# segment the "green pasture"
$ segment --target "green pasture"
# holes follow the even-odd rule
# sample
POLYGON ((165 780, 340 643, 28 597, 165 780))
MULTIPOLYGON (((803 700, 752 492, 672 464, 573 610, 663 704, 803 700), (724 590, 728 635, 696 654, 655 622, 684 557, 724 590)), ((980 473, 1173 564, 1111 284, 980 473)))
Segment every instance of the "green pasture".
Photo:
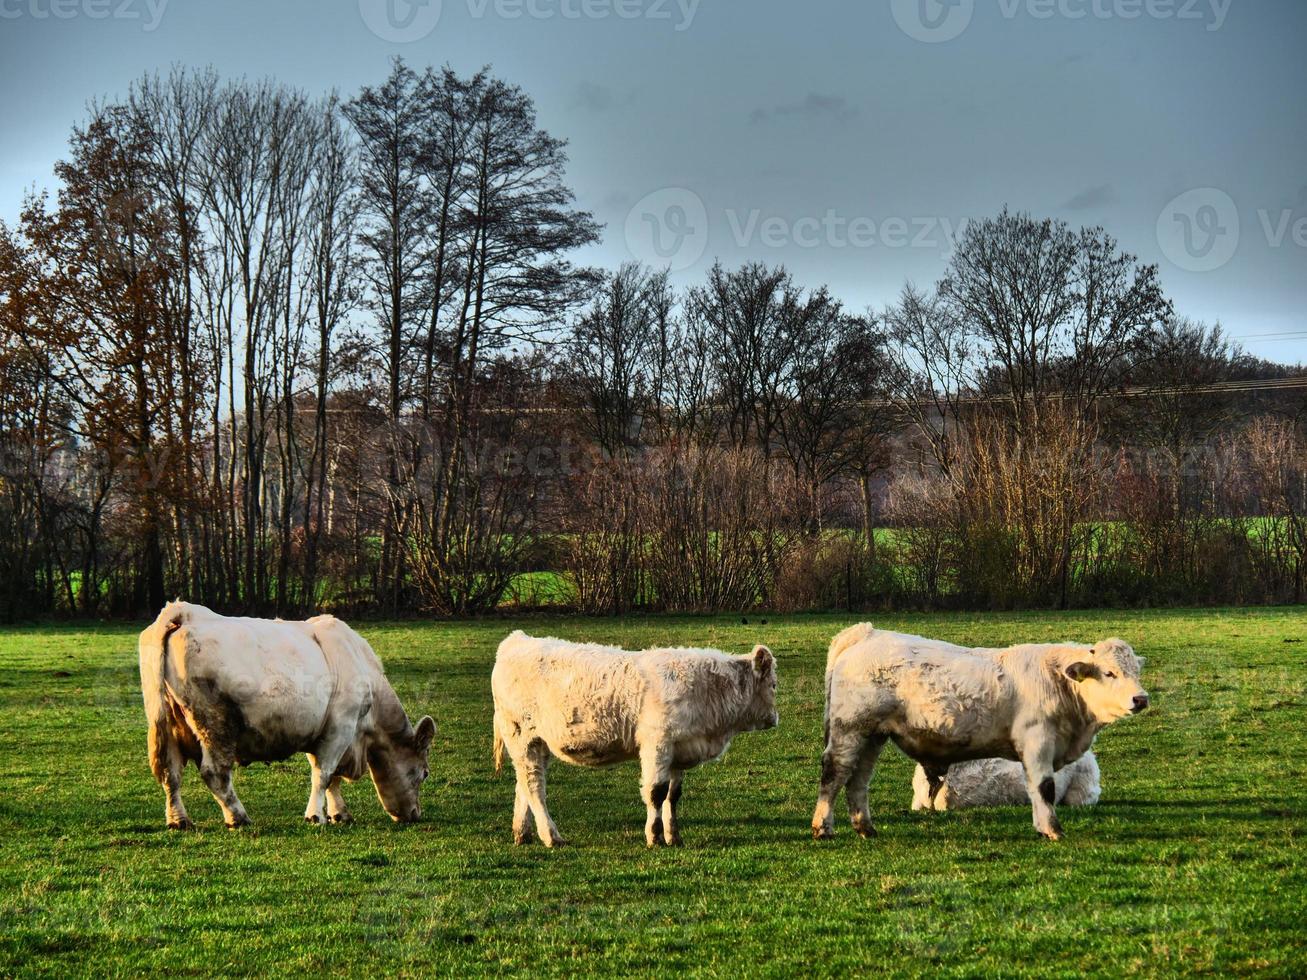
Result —
POLYGON ((236 783, 255 826, 229 832, 192 768, 184 792, 197 832, 166 832, 162 796, 147 768, 133 626, 65 626, 0 630, 0 976, 255 974, 425 975, 983 976, 1307 975, 1307 610, 883 616, 877 624, 979 645, 1123 635, 1149 660, 1144 677, 1155 707, 1102 733, 1097 748, 1105 784, 1100 806, 1060 812, 1068 839, 1056 845, 1035 836, 1027 807, 947 814, 911 814, 910 765, 896 750, 887 751, 871 791, 879 838, 863 842, 841 821, 835 842, 814 843, 808 830, 821 746, 822 669, 827 642, 849 617, 513 619, 473 623, 355 623, 377 650, 410 714, 432 713, 440 724, 422 824, 404 829, 387 821, 368 783, 346 791, 357 823, 339 828, 303 824, 309 769, 304 759, 242 771, 236 783), (554 852, 511 844, 512 780, 492 775, 489 672, 497 640, 514 628, 632 646, 690 643, 743 652, 766 641, 779 657, 781 728, 739 737, 724 761, 689 774, 682 808, 685 848, 646 851, 636 766, 600 772, 553 767, 550 809, 571 846, 554 852))

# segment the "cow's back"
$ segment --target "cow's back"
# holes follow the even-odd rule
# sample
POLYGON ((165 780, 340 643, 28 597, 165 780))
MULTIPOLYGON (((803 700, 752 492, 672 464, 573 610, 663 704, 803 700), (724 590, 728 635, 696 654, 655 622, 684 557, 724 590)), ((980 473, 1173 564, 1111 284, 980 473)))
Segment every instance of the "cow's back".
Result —
POLYGON ((955 750, 972 742, 987 740, 993 728, 1003 726, 1002 717, 1010 713, 1010 687, 994 657, 979 656, 966 648, 905 634, 877 631, 842 654, 833 666, 830 711, 832 718, 860 726, 868 725, 894 735, 906 752, 919 742, 924 753, 929 742, 940 741, 939 751, 955 750))
POLYGON ((491 678, 496 712, 505 724, 545 742, 554 753, 576 764, 589 766, 614 764, 635 756, 635 731, 645 705, 647 688, 635 655, 612 648, 514 634, 501 643, 491 678))
POLYGON ((178 625, 168 635, 163 674, 169 696, 203 744, 242 763, 283 760, 306 749, 320 734, 336 682, 307 624, 217 616, 205 610, 200 614, 178 617, 178 625))

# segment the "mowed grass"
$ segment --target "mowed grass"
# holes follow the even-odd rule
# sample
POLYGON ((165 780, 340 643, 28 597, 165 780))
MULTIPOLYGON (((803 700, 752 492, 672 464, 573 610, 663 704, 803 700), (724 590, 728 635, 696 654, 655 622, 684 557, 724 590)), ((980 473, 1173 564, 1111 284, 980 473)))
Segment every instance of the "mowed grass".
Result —
POLYGON ((1307 827, 1307 611, 1250 611, 881 617, 877 624, 976 645, 1124 635, 1148 658, 1145 677, 1156 707, 1105 731, 1097 742, 1105 793, 1098 807, 1060 811, 1069 839, 1056 845, 1035 837, 1027 806, 956 814, 911 814, 910 765, 895 749, 887 750, 871 791, 880 838, 862 842, 841 819, 836 842, 813 842, 808 827, 819 772, 824 648, 849 617, 738 619, 525 620, 461 624, 357 624, 377 649, 412 716, 430 711, 440 724, 422 825, 401 829, 384 817, 369 783, 347 791, 357 824, 323 829, 302 823, 309 771, 304 759, 242 771, 236 782, 256 827, 230 833, 193 769, 188 769, 185 796, 200 829, 187 835, 163 830, 163 797, 147 769, 133 629, 122 627, 20 629, 0 633, 0 975, 260 973, 402 974, 1009 975, 1307 974, 1307 827), (550 789, 552 813, 573 846, 556 852, 510 844, 512 779, 492 776, 489 673, 496 643, 515 625, 541 633, 627 645, 709 643, 738 653, 766 641, 780 657, 781 728, 739 737, 724 762, 689 774, 683 806, 685 849, 645 851, 635 765, 598 773, 554 765, 550 789))

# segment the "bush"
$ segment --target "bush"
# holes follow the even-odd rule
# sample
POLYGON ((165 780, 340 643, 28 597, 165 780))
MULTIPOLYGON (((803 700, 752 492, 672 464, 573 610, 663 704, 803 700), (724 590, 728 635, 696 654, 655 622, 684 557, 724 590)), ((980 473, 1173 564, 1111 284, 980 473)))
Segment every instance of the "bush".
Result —
POLYGON ((782 612, 845 610, 853 612, 884 605, 892 591, 892 577, 889 569, 871 558, 861 537, 843 533, 824 536, 808 536, 797 539, 787 551, 777 573, 772 599, 772 606, 782 612))

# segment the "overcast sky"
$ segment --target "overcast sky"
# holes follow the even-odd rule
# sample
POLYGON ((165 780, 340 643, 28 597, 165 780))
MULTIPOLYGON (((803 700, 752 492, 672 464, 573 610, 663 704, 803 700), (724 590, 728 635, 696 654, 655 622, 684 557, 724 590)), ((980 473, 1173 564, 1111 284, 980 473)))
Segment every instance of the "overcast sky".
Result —
POLYGON ((465 73, 485 64, 535 97, 543 127, 570 141, 570 181, 581 203, 606 225, 603 242, 582 260, 610 266, 633 257, 673 266, 681 283, 698 279, 716 255, 731 265, 751 258, 787 264, 805 283, 825 282, 852 307, 884 306, 908 280, 932 284, 946 265, 949 235, 969 217, 995 214, 1003 205, 1107 228, 1128 249, 1161 266, 1163 283, 1183 314, 1222 323, 1255 354, 1307 362, 1307 3, 1302 0, 443 0, 204 0, 0 0, 0 218, 12 222, 26 189, 51 184, 51 168, 90 97, 121 95, 134 77, 172 64, 212 65, 225 75, 270 76, 317 93, 380 81, 396 54, 419 66, 446 63, 465 73))

